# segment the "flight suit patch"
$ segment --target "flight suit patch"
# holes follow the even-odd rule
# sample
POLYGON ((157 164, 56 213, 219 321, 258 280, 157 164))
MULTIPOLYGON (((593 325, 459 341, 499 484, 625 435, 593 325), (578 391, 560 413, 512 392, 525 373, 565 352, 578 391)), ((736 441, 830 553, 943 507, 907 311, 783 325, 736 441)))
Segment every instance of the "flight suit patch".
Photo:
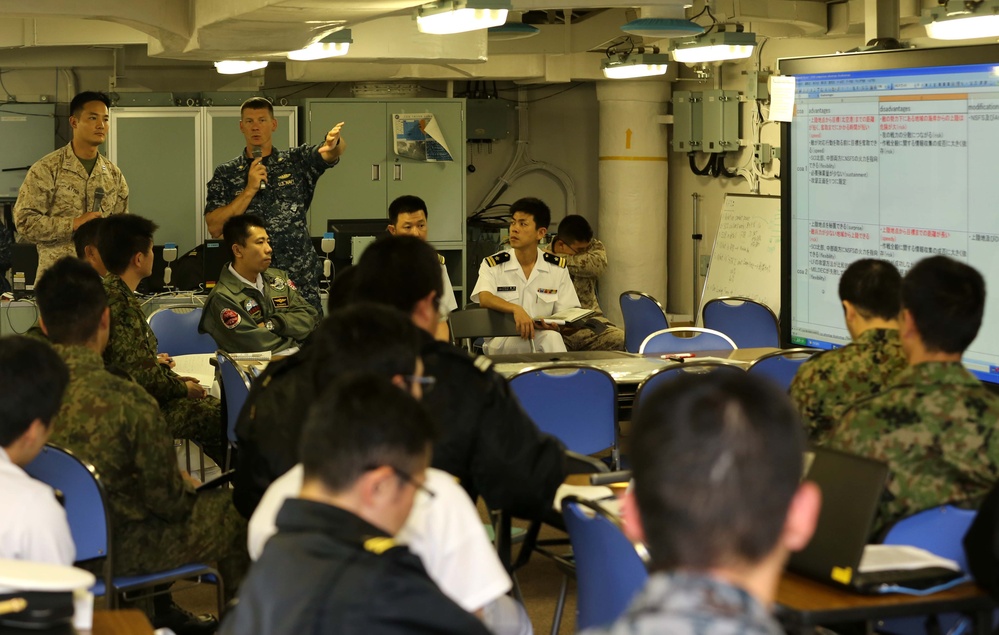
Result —
POLYGON ((220 320, 227 329, 234 329, 241 323, 241 317, 236 311, 227 308, 222 310, 220 314, 220 320))
POLYGON ((277 296, 272 299, 273 303, 276 308, 287 308, 289 305, 289 301, 287 296, 277 296))
POLYGON ((261 312, 261 309, 259 305, 256 301, 252 299, 248 299, 244 304, 244 308, 247 313, 253 316, 261 312))

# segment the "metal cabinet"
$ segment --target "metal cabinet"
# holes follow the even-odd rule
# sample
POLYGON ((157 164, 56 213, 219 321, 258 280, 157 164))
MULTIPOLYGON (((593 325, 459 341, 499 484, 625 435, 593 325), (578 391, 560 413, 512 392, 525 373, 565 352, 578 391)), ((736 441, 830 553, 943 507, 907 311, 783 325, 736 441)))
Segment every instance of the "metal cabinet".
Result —
MULTIPOLYGON (((217 165, 239 156, 245 146, 245 140, 239 128, 240 107, 112 107, 108 144, 108 156, 122 171, 129 186, 129 211, 151 219, 160 226, 154 239, 157 244, 175 242, 182 253, 200 244, 208 237, 203 218, 207 184, 217 165)), ((275 146, 288 147, 297 143, 297 107, 275 107, 278 129, 274 136, 275 146)))

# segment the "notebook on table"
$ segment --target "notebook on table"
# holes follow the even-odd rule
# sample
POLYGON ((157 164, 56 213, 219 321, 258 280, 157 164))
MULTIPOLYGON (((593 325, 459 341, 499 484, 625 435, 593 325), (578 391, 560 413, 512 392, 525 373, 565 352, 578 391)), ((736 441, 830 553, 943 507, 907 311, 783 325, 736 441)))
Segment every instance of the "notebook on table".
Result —
POLYGON ((816 483, 822 491, 822 505, 814 536, 805 549, 792 555, 788 563, 789 570, 820 581, 866 593, 900 592, 930 589, 965 578, 957 563, 914 547, 894 545, 867 545, 888 476, 888 466, 882 462, 841 452, 820 448, 815 451, 805 478, 816 483))

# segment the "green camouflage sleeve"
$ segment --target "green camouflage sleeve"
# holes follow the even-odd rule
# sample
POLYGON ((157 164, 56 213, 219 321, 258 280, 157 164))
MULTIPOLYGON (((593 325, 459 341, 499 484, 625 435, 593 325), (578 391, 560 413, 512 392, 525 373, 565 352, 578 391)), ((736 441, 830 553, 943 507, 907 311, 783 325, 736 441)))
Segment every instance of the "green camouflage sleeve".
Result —
POLYGON ((134 413, 134 423, 132 427, 137 487, 144 493, 142 498, 148 512, 168 522, 179 522, 191 514, 197 495, 192 486, 184 481, 179 470, 172 437, 169 433, 167 425, 158 407, 147 405, 143 408, 125 408, 126 412, 134 413))
POLYGON ((187 386, 174 372, 157 362, 157 348, 156 339, 134 297, 128 297, 114 282, 114 276, 105 279, 111 318, 111 328, 108 344, 104 353, 104 360, 107 365, 126 371, 161 404, 170 400, 187 396, 187 386))
POLYGON ((806 362, 800 368, 793 379, 789 391, 789 395, 800 415, 809 439, 817 445, 823 445, 826 441, 831 428, 835 422, 827 420, 823 411, 823 403, 819 392, 822 382, 815 371, 817 365, 806 362))

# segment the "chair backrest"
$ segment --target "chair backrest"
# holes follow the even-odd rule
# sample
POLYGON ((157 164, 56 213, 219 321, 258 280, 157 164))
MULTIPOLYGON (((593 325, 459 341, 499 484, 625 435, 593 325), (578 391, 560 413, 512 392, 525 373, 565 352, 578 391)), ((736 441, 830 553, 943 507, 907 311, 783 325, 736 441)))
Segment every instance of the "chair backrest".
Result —
POLYGON ((710 329, 698 327, 680 327, 660 330, 648 335, 639 348, 639 353, 680 353, 706 351, 734 350, 738 348, 734 341, 723 333, 710 329))
POLYGON ((235 446, 236 442, 235 428, 236 422, 250 391, 250 379, 246 373, 241 370, 233 358, 226 352, 219 350, 216 354, 224 403, 226 412, 226 434, 230 445, 235 446))
POLYGON ((769 307, 750 298, 733 296, 734 297, 719 297, 708 301, 702 308, 702 318, 703 326, 727 334, 740 348, 767 347, 780 347, 778 318, 769 307))
POLYGON ((640 345, 648 335, 656 331, 669 328, 668 321, 664 307, 653 297, 646 293, 638 291, 627 291, 622 293, 619 300, 624 323, 625 341, 625 350, 634 353, 639 352, 640 345))
POLYGON ((967 572, 967 562, 962 541, 978 511, 961 509, 950 505, 943 505, 920 512, 899 521, 890 528, 883 541, 884 544, 910 545, 919 547, 945 558, 954 560, 967 572))
POLYGON ((456 343, 465 340, 471 341, 481 337, 496 337, 517 336, 518 332, 513 314, 502 313, 481 307, 477 305, 470 305, 460 310, 452 311, 448 318, 452 336, 456 343))
POLYGON ((619 617, 648 579, 644 547, 632 543, 623 533, 619 525, 598 504, 568 496, 562 503, 563 516, 572 546, 576 569, 577 587, 577 630, 607 625, 619 617))
POLYGON ((557 365, 540 369, 526 369, 510 378, 509 385, 527 413, 542 431, 552 434, 566 445, 567 449, 580 454, 593 454, 616 445, 617 411, 617 388, 613 377, 605 371, 576 365, 557 365))
POLYGON ((148 322, 158 341, 158 352, 176 355, 214 353, 219 347, 210 335, 197 332, 202 313, 202 307, 191 305, 167 307, 156 310, 148 317, 148 322))
POLYGON ((687 361, 660 369, 649 375, 640 383, 636 392, 633 404, 633 413, 637 410, 643 399, 658 387, 672 379, 686 373, 703 374, 715 372, 736 373, 744 373, 743 369, 739 366, 734 364, 711 360, 700 360, 692 359, 687 361))
POLYGON ((810 348, 795 348, 770 352, 756 359, 746 371, 755 374, 759 374, 770 378, 784 390, 789 390, 792 381, 800 366, 818 351, 810 348))
POLYGON ((108 557, 110 522, 106 511, 103 487, 93 466, 83 461, 67 450, 49 443, 25 469, 29 475, 61 492, 64 498, 64 506, 76 550, 77 561, 84 561, 108 557))

